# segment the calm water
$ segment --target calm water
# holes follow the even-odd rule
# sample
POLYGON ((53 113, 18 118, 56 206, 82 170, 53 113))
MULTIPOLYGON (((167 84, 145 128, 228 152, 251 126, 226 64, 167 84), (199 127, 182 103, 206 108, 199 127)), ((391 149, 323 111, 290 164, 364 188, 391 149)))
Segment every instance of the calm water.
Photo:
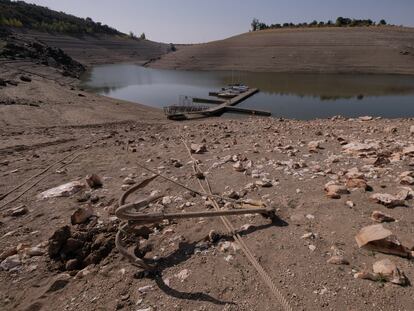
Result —
POLYGON ((247 107, 271 111, 274 116, 299 119, 323 118, 338 115, 353 117, 364 115, 391 117, 414 117, 414 76, 388 75, 356 75, 334 74, 304 74, 229 72, 199 72, 163 70, 144 68, 136 65, 118 64, 110 65, 96 66, 83 77, 84 87, 110 97, 141 103, 156 107, 161 107, 179 103, 180 96, 185 95, 195 97, 209 98, 208 93, 233 82, 242 82, 252 87, 260 88, 260 92, 239 105, 241 107, 247 107))

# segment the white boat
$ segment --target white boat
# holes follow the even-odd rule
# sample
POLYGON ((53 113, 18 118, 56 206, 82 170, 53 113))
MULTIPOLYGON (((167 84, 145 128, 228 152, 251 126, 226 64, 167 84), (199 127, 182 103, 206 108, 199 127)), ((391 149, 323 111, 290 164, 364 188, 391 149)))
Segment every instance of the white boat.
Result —
POLYGON ((228 86, 233 90, 235 90, 241 92, 246 92, 249 88, 248 86, 240 84, 236 84, 228 86))
POLYGON ((239 93, 228 91, 230 90, 227 90, 223 92, 219 92, 217 95, 217 97, 226 98, 233 98, 240 94, 239 93))

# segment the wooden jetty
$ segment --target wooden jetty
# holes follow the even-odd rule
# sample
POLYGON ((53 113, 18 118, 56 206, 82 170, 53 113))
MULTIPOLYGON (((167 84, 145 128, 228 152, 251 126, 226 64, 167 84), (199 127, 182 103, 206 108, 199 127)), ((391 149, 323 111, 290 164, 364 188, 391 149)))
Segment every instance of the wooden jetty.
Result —
POLYGON ((221 104, 201 112, 201 113, 209 115, 217 115, 221 114, 225 112, 227 108, 238 104, 243 101, 255 94, 260 90, 256 88, 252 88, 254 89, 249 89, 249 90, 240 94, 235 97, 225 101, 221 104))
POLYGON ((246 91, 230 99, 225 100, 221 99, 216 100, 212 99, 193 98, 193 103, 203 103, 216 104, 216 106, 201 110, 197 109, 193 110, 185 111, 167 115, 169 119, 176 120, 181 120, 199 118, 214 116, 218 116, 226 112, 242 113, 247 114, 262 116, 271 116, 271 112, 246 108, 233 107, 238 104, 257 93, 260 89, 254 88, 246 91))
POLYGON ((225 112, 229 112, 238 113, 248 114, 260 116, 271 116, 271 113, 267 111, 253 109, 247 108, 243 108, 231 106, 227 106, 225 112))
POLYGON ((197 98, 193 98, 193 103, 199 103, 216 104, 222 104, 227 100, 219 99, 211 99, 197 98))

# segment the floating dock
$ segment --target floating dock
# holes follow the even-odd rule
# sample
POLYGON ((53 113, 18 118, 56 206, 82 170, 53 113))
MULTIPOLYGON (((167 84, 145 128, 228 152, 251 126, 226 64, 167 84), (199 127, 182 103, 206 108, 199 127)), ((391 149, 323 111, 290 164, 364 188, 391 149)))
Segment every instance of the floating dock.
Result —
POLYGON ((211 99, 193 98, 193 103, 202 103, 215 104, 218 106, 209 107, 205 109, 190 109, 190 108, 186 111, 178 111, 178 109, 175 109, 176 113, 171 114, 167 114, 167 118, 174 120, 182 120, 200 118, 213 116, 217 116, 221 115, 226 112, 230 112, 248 114, 262 116, 271 116, 271 112, 259 110, 254 109, 234 107, 236 105, 242 102, 248 98, 259 92, 260 89, 254 88, 246 91, 230 99, 225 100, 223 99, 211 99))
POLYGON ((216 104, 222 104, 227 100, 219 99, 211 99, 197 98, 193 98, 193 103, 199 103, 216 104))
POLYGON ((215 107, 213 107, 202 112, 203 113, 214 115, 220 114, 224 113, 227 108, 236 105, 250 97, 260 91, 256 88, 253 88, 234 97, 225 101, 221 104, 215 107))

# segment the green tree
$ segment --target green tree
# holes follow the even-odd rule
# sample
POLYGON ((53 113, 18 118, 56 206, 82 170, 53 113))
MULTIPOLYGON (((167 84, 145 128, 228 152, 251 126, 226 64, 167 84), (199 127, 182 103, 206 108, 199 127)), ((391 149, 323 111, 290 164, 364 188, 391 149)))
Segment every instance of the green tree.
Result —
POLYGON ((386 20, 382 19, 379 21, 379 25, 387 25, 387 24, 386 20))
POLYGON ((146 36, 145 33, 142 33, 140 37, 141 40, 146 40, 146 36))
POLYGON ((252 31, 256 31, 260 29, 258 29, 260 23, 258 19, 256 18, 255 17, 251 23, 251 27, 252 31))

